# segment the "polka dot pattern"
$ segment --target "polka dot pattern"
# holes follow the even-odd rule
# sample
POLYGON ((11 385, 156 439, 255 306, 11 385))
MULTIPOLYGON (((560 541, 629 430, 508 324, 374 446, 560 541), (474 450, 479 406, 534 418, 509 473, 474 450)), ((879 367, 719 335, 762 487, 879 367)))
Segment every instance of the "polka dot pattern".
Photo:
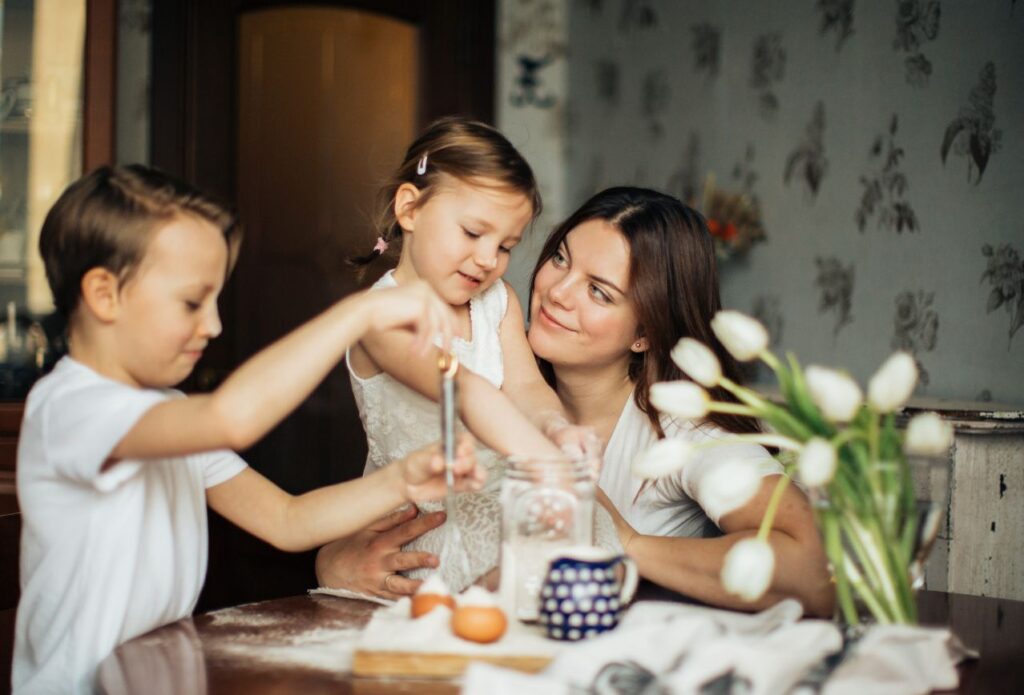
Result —
POLYGON ((617 625, 623 607, 619 599, 622 587, 613 569, 617 560, 602 562, 583 561, 571 558, 558 558, 552 562, 540 594, 539 621, 545 626, 548 636, 555 639, 574 641, 594 637, 610 630, 617 625))

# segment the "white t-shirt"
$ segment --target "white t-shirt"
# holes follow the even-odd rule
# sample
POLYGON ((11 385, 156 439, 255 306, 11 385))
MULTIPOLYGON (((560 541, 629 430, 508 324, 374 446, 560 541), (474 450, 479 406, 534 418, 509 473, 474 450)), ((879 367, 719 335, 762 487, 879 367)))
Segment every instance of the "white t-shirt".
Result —
MULTIPOLYGON (((723 445, 700 451, 676 474, 645 483, 631 475, 631 468, 634 458, 657 442, 657 436, 647 416, 637 407, 632 393, 626 403, 606 447, 599 484, 628 522, 640 533, 653 536, 702 537, 721 535, 717 526, 722 515, 730 510, 715 509, 701 490, 707 473, 718 463, 728 460, 751 460, 756 462, 762 476, 783 473, 782 467, 764 448, 756 444, 742 443, 723 445)), ((693 443, 728 436, 727 432, 710 423, 697 424, 663 416, 660 421, 666 437, 677 437, 693 443)))
POLYGON ((66 356, 32 388, 27 400, 18 449, 17 490, 23 517, 20 576, 22 593, 17 612, 12 684, 15 693, 92 692, 96 666, 120 643, 191 614, 205 578, 208 540, 204 490, 236 476, 246 465, 235 453, 223 451, 159 460, 123 460, 102 473, 100 469, 114 448, 145 412, 161 401, 180 396, 179 392, 138 389, 108 379, 66 356))

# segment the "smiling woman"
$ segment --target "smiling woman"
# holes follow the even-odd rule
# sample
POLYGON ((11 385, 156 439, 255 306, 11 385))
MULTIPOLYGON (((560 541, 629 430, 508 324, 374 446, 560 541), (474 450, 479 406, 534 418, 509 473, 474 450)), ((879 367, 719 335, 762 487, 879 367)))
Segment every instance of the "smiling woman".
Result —
MULTIPOLYGON (((674 198, 645 188, 611 188, 595 195, 553 232, 544 245, 533 275, 529 342, 547 378, 575 424, 594 428, 606 446, 600 485, 620 514, 616 520, 620 538, 646 578, 709 603, 744 609, 760 608, 788 596, 799 598, 809 613, 830 615, 833 599, 822 551, 810 507, 802 494, 790 488, 781 506, 785 521, 769 539, 780 559, 767 596, 754 604, 726 594, 718 580, 727 550, 756 531, 780 467, 761 446, 735 443, 703 450, 678 474, 643 484, 631 475, 631 461, 659 440, 673 440, 681 446, 718 439, 729 433, 758 432, 756 421, 717 411, 697 420, 681 420, 659 413, 650 400, 651 384, 684 378, 670 356, 679 338, 690 337, 712 347, 729 379, 740 381, 739 367, 710 330, 711 317, 721 308, 713 243, 703 217, 674 198), (728 488, 748 485, 758 490, 750 502, 737 506, 728 488)), ((734 400, 717 388, 715 399, 734 400)))

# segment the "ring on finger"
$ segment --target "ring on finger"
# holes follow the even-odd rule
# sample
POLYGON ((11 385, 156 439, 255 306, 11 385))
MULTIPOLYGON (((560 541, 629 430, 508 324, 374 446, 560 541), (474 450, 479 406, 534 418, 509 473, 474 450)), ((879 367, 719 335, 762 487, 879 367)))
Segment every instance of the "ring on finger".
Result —
POLYGON ((394 593, 393 589, 391 588, 390 583, 392 579, 396 578, 397 574, 392 573, 385 576, 383 582, 383 586, 385 590, 394 593))

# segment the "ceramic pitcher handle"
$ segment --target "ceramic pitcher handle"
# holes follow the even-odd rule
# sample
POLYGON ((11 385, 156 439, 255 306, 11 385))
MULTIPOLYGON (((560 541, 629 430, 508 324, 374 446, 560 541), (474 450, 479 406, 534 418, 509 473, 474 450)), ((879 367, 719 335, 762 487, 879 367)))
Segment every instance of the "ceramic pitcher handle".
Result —
POLYGON ((624 605, 629 603, 633 598, 638 586, 638 572, 636 564, 634 560, 623 555, 620 559, 625 569, 625 574, 619 600, 624 605))

